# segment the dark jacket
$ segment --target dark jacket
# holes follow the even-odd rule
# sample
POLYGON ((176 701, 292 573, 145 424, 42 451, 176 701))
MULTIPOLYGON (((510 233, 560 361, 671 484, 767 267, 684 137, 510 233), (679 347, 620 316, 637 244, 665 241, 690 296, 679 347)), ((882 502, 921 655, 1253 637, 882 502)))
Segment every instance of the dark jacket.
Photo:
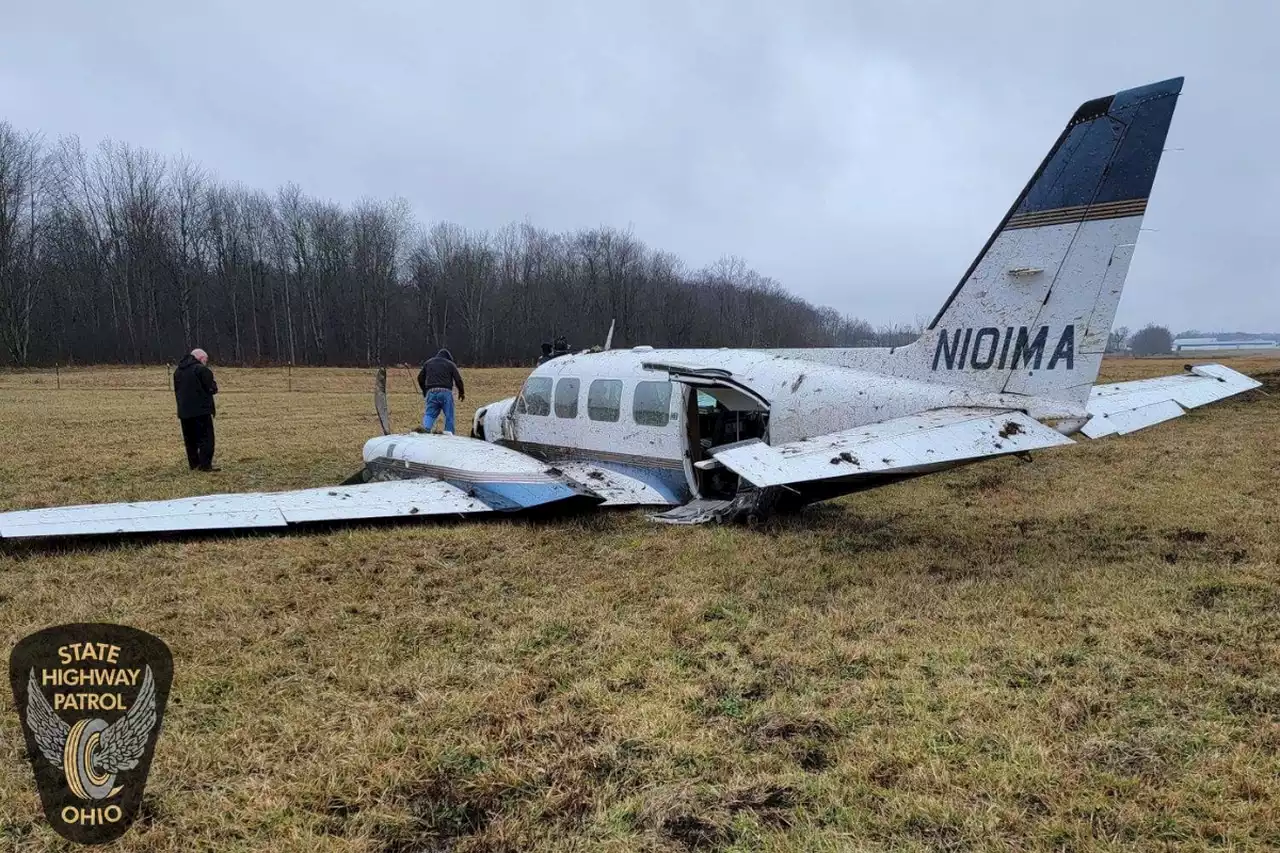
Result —
POLYGON ((179 418, 188 418, 215 414, 214 396, 218 390, 212 371, 192 355, 187 353, 179 362, 173 376, 173 384, 179 418))
POLYGON ((424 362, 416 380, 424 396, 429 390, 438 388, 451 391, 455 383, 460 398, 466 397, 462 378, 448 350, 442 348, 436 356, 424 362))

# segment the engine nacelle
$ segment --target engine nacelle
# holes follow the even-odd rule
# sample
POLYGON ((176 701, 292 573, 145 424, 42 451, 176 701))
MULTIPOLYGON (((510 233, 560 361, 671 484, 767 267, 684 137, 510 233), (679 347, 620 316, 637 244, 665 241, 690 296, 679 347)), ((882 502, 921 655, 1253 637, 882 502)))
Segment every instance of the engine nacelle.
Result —
POLYGON ((510 397, 493 403, 478 409, 473 418, 471 436, 491 443, 495 443, 511 436, 504 434, 504 422, 515 401, 515 397, 510 397))

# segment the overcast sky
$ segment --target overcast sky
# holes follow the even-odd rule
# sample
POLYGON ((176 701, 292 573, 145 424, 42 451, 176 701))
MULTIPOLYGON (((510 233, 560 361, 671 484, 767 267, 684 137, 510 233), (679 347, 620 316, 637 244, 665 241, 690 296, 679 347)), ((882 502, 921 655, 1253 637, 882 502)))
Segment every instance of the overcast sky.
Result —
POLYGON ((0 118, 50 136, 77 132, 87 144, 109 136, 169 154, 185 152, 225 178, 269 189, 291 179, 313 194, 346 202, 364 195, 407 197, 420 218, 491 229, 518 219, 560 231, 598 225, 629 227, 648 244, 675 252, 695 267, 732 253, 802 297, 883 324, 933 316, 1078 104, 1088 99, 1172 76, 1187 77, 1153 195, 1116 323, 1136 326, 1153 319, 1179 329, 1280 331, 1280 173, 1277 163, 1280 6, 1264 3, 1097 2, 907 2, 696 0, 686 2, 365 2, 9 0, 0 24, 0 118))

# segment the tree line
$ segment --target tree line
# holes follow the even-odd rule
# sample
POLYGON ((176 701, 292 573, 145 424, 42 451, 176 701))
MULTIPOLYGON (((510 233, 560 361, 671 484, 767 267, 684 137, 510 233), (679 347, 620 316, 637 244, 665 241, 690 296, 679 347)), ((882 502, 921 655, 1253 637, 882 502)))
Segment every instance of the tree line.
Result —
POLYGON ((35 365, 78 363, 167 363, 198 345, 223 364, 371 365, 420 361, 443 345, 467 365, 526 365, 538 358, 541 343, 563 335, 574 348, 600 344, 615 320, 614 345, 769 347, 902 345, 919 335, 918 327, 879 327, 796 298, 734 256, 695 271, 669 252, 652 249, 628 232, 607 226, 555 234, 522 222, 490 232, 469 230, 449 222, 418 223, 405 199, 363 199, 347 206, 307 195, 292 182, 272 193, 226 182, 185 157, 165 158, 145 149, 109 140, 88 151, 75 136, 49 141, 0 121, 0 364, 35 365))

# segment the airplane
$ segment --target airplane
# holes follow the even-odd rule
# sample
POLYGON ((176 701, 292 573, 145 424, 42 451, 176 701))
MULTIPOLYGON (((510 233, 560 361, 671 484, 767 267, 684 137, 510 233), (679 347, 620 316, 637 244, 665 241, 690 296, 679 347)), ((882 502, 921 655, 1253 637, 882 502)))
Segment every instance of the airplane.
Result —
POLYGON ((1182 415, 1184 411, 1258 387, 1261 383, 1220 364, 1189 365, 1182 375, 1099 385, 1095 384, 1182 84, 1180 76, 1081 104, 922 335, 910 345, 887 348, 711 349, 606 348, 560 355, 535 367, 516 396, 485 405, 474 416, 470 435, 390 432, 383 370, 378 376, 374 404, 384 433, 364 444, 362 470, 338 486, 269 493, 225 494, 173 500, 22 510, 0 514, 0 539, 286 527, 316 522, 554 513, 616 507, 649 507, 654 520, 679 524, 754 520, 821 501, 989 459, 1075 444, 1077 434, 1092 440, 1133 432, 1182 415))

